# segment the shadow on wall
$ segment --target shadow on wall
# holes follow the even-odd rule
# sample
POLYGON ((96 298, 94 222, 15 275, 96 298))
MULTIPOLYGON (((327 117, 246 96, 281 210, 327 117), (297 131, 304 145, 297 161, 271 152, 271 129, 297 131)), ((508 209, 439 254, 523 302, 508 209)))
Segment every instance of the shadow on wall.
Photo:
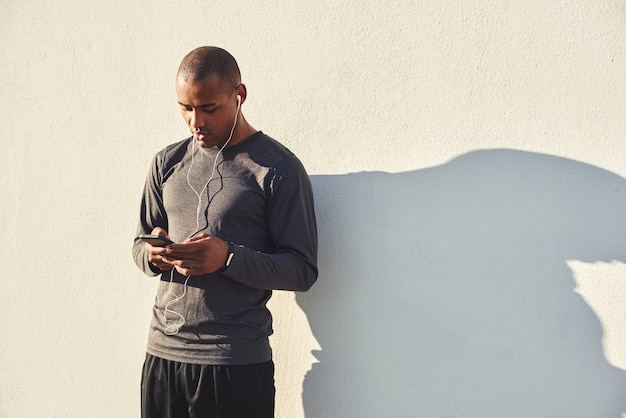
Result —
POLYGON ((303 401, 307 418, 358 417, 508 418, 515 417, 619 418, 626 409, 626 373, 608 364, 603 356, 601 323, 574 289, 575 283, 566 260, 597 261, 626 260, 626 179, 595 167, 563 158, 510 150, 488 150, 469 153, 439 167, 398 174, 374 172, 332 176, 313 176, 320 235, 320 279, 310 292, 297 295, 297 302, 305 313, 322 351, 313 352, 318 361, 304 378, 303 401))

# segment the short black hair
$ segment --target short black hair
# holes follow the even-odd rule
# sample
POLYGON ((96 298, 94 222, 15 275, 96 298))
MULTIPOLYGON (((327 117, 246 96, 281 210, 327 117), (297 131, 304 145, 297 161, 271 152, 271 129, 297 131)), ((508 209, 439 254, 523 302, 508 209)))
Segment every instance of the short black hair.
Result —
POLYGON ((182 76, 185 81, 200 81, 210 75, 217 75, 229 87, 234 91, 241 82, 241 76, 238 64, 233 56, 225 50, 221 48, 212 46, 205 46, 194 49, 183 58, 178 71, 177 76, 182 76))

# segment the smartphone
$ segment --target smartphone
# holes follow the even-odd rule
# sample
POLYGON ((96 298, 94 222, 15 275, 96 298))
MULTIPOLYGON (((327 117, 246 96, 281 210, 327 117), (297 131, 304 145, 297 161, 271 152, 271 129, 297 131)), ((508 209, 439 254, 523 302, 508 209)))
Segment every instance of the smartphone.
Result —
POLYGON ((175 243, 166 237, 161 235, 151 235, 141 234, 135 239, 138 239, 150 244, 150 245, 158 247, 164 247, 169 244, 175 243))

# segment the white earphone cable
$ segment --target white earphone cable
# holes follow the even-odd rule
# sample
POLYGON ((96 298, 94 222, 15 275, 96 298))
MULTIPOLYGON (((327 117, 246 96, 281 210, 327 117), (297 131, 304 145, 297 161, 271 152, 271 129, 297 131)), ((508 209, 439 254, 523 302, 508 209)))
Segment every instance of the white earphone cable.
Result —
MULTIPOLYGON (((190 173, 194 163, 195 145, 195 138, 191 138, 192 142, 191 161, 186 178, 188 184, 191 189, 198 198, 198 204, 196 212, 196 228, 194 232, 185 239, 189 239, 198 233, 200 229, 200 217, 202 206, 202 196, 205 190, 207 191, 207 205, 210 205, 208 186, 213 179, 217 169, 218 159, 224 149, 230 142, 237 124, 237 118, 240 110, 241 100, 238 95, 237 111, 235 115, 234 122, 227 140, 218 151, 215 158, 211 174, 204 186, 199 192, 192 186, 190 179, 190 173)), ((169 308, 174 304, 184 298, 187 292, 187 284, 191 276, 187 276, 183 285, 183 293, 178 295, 172 291, 172 287, 174 276, 174 268, 170 272, 170 278, 167 292, 175 297, 167 303, 164 308, 164 333, 169 336, 176 335, 185 323, 185 317, 179 313, 169 308), (168 313, 175 315, 180 321, 169 325, 173 320, 168 318, 168 313)))

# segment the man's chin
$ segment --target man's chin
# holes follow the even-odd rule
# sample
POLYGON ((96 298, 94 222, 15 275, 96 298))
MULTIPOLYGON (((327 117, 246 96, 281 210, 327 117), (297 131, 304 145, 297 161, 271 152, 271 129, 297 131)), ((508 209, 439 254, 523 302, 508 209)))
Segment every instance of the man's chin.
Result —
POLYGON ((214 142, 215 142, 209 135, 205 134, 194 134, 194 139, 197 144, 201 147, 205 148, 209 148, 215 146, 214 142))

